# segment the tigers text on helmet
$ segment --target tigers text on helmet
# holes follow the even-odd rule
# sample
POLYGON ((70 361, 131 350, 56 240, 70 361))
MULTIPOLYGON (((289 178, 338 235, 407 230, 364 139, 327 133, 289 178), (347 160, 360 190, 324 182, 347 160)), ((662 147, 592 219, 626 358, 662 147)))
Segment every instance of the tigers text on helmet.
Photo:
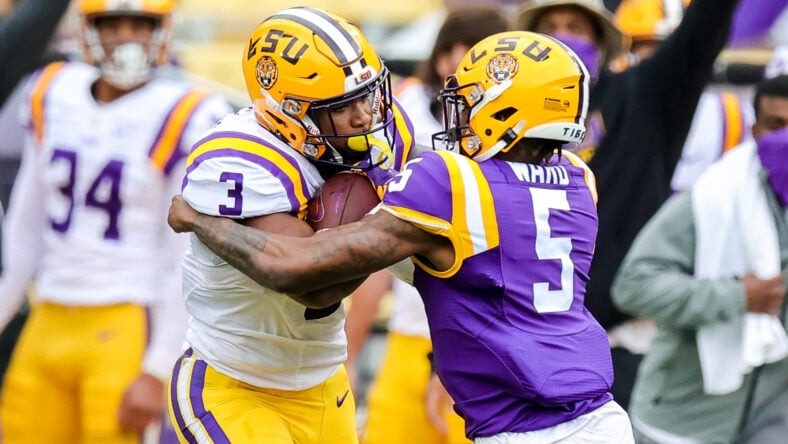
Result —
POLYGON ((251 34, 243 55, 243 71, 247 88, 257 119, 262 126, 276 134, 295 149, 308 158, 346 166, 356 163, 359 155, 369 157, 372 135, 394 147, 393 113, 389 73, 383 63, 360 30, 344 19, 321 9, 306 7, 295 7, 280 11, 263 21, 251 34), (328 128, 320 128, 317 118, 318 113, 332 110, 360 99, 369 107, 372 114, 371 124, 365 130, 351 134, 339 134, 332 119, 328 128), (338 138, 350 142, 343 149, 334 143, 338 138))
POLYGON ((443 148, 464 154, 479 161, 490 159, 500 152, 507 152, 523 138, 537 138, 577 144, 585 137, 585 121, 588 104, 588 72, 575 54, 558 40, 542 34, 520 31, 497 33, 486 38, 471 48, 462 60, 455 74, 447 78, 446 85, 439 95, 444 107, 444 131, 433 135, 433 144, 436 149, 443 148))
POLYGON ((167 48, 171 35, 171 15, 175 5, 175 0, 80 0, 79 7, 86 50, 86 60, 90 63, 95 63, 101 68, 103 78, 116 87, 122 90, 129 90, 150 80, 154 67, 165 63, 167 59, 167 48), (107 17, 148 17, 154 20, 155 26, 151 41, 146 44, 135 42, 122 42, 108 54, 100 37, 96 24, 97 20, 107 17))

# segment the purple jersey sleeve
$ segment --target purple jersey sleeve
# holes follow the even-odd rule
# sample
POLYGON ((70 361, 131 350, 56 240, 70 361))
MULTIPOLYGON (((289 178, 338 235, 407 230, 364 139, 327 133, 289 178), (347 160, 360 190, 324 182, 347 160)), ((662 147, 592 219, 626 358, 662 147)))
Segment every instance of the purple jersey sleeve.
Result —
POLYGON ((383 199, 383 203, 391 212, 400 217, 418 225, 426 225, 430 226, 436 223, 450 224, 452 213, 452 194, 450 174, 442 157, 436 152, 425 152, 406 164, 404 169, 390 182, 386 193, 383 199))

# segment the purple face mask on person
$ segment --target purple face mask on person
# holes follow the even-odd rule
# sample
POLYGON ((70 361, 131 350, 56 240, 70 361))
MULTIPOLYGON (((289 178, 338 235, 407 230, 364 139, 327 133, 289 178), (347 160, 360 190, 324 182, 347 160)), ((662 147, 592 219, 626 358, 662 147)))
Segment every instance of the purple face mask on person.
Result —
POLYGON ((781 203, 783 207, 788 206, 788 127, 783 129, 770 133, 757 140, 757 153, 764 168, 768 173, 768 181, 781 203))
POLYGON ((571 49, 580 59, 586 67, 589 73, 591 83, 595 82, 598 78, 600 67, 600 52, 593 43, 585 39, 568 34, 559 34, 553 36, 571 49))

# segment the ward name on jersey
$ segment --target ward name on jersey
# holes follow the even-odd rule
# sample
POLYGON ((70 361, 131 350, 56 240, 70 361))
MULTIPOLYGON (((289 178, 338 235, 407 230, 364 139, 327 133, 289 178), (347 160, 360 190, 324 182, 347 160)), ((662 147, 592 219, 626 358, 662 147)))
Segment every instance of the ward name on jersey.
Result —
POLYGON ((563 166, 547 166, 528 164, 512 164, 512 168, 519 180, 538 184, 569 185, 569 174, 563 166))

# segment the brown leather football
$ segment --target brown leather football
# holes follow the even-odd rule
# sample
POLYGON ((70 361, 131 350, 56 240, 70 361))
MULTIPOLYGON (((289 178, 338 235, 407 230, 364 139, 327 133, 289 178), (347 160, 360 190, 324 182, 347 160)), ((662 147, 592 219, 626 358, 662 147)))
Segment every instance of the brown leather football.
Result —
POLYGON ((326 228, 330 228, 359 220, 380 202, 374 186, 370 179, 365 175, 352 172, 341 172, 327 179, 309 203, 306 219, 307 223, 316 231, 326 228))

